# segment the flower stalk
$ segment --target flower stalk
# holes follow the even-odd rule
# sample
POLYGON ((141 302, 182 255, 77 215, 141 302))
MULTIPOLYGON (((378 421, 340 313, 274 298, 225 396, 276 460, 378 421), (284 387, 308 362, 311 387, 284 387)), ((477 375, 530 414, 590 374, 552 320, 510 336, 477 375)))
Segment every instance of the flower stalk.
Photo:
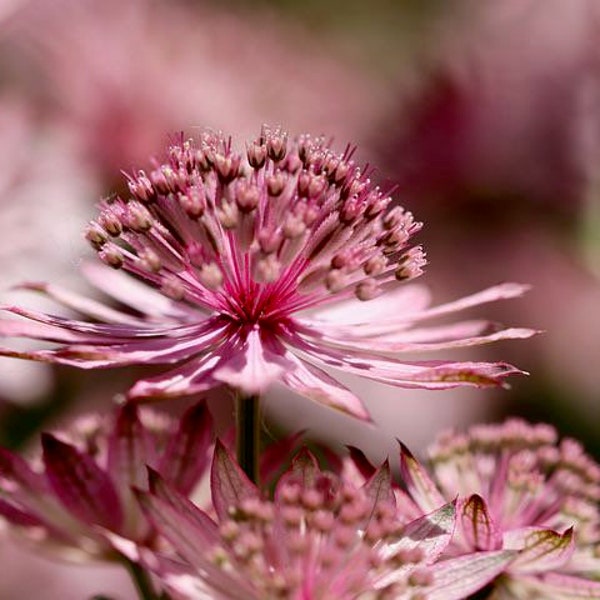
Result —
POLYGON ((259 481, 259 470, 258 466, 259 462, 260 442, 260 399, 259 395, 247 395, 239 393, 236 398, 235 404, 236 422, 236 454, 238 463, 244 472, 253 483, 258 485, 259 481))
POLYGON ((130 560, 125 560, 125 565, 130 575, 140 600, 165 600, 165 596, 156 593, 150 577, 147 571, 139 565, 130 560))

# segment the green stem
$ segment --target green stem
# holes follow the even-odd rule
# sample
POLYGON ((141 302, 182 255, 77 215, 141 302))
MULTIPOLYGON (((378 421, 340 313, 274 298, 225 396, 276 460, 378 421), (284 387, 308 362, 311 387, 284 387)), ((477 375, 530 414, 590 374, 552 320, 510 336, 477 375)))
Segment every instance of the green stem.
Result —
POLYGON ((258 485, 259 481, 259 455, 260 433, 260 399, 258 395, 251 395, 247 396, 239 394, 236 399, 236 451, 238 463, 242 469, 253 483, 258 485))
POLYGON ((140 600, 159 600, 160 596, 155 591, 150 577, 147 571, 146 571, 139 565, 129 560, 125 560, 125 565, 131 577, 139 596, 140 600))

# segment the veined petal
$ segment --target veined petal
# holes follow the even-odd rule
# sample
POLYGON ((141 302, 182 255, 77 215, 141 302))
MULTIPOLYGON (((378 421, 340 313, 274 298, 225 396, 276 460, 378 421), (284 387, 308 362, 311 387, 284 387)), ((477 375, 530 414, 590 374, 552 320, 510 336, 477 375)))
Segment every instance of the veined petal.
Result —
POLYGON ((148 324, 142 319, 118 310, 102 303, 57 285, 44 282, 25 282, 14 287, 19 289, 39 292, 55 301, 59 304, 86 316, 107 323, 120 324, 125 325, 143 327, 148 324))
MULTIPOLYGON (((416 284, 399 286, 383 295, 368 302, 362 302, 354 298, 337 303, 333 306, 313 311, 315 327, 319 327, 321 323, 336 325, 367 325, 372 322, 373 315, 376 314, 381 321, 386 323, 391 319, 397 320, 399 315, 407 315, 424 310, 430 303, 431 295, 427 287, 416 284)), ((303 317, 303 321, 309 321, 303 317)))
POLYGON ((178 431, 171 437, 158 467, 158 471, 163 474, 180 493, 189 494, 206 468, 209 460, 208 451, 213 439, 212 418, 204 400, 201 401, 187 409, 180 421, 178 431))
POLYGON ((90 262, 86 262, 81 265, 81 270, 86 279, 97 288, 109 296, 147 316, 154 317, 161 321, 165 319, 182 320, 189 320, 191 314, 196 314, 196 319, 204 316, 202 312, 191 308, 182 303, 177 303, 146 284, 138 281, 130 275, 103 265, 90 262))
POLYGON ((254 328, 249 333, 244 341, 239 344, 239 347, 232 346, 230 358, 225 353, 222 366, 217 367, 213 373, 214 378, 250 395, 263 393, 272 382, 280 378, 287 369, 293 368, 293 364, 287 357, 285 351, 277 352, 272 351, 273 345, 269 346, 264 343, 263 337, 258 329, 254 328))
POLYGON ((363 487, 366 494, 373 502, 373 510, 380 502, 388 503, 394 506, 396 505, 396 499, 392 487, 390 467, 387 459, 373 474, 365 483, 363 487))
POLYGON ((400 470, 402 479, 406 486, 409 494, 424 512, 431 512, 446 504, 446 500, 438 489, 435 483, 429 475, 427 471, 417 460, 403 443, 399 441, 400 447, 400 470))
POLYGON ((394 552, 403 549, 410 549, 417 548, 423 552, 425 564, 431 564, 439 557, 450 542, 455 528, 456 518, 456 507, 455 502, 450 502, 434 511, 407 524, 401 532, 399 541, 390 543, 386 549, 386 554, 390 549, 394 552))
POLYGON ((115 419, 115 425, 109 440, 107 465, 108 471, 119 493, 122 506, 124 510, 124 522, 123 529, 135 538, 139 527, 139 513, 133 496, 132 487, 141 487, 145 485, 147 478, 145 465, 154 463, 154 456, 155 452, 149 435, 139 418, 137 407, 132 403, 126 403, 119 410, 115 419))
POLYGON ((569 529, 562 534, 549 529, 542 529, 530 527, 506 532, 503 539, 505 549, 511 549, 520 550, 519 555, 511 567, 511 572, 518 573, 539 573, 556 569, 566 564, 575 550, 575 544, 573 528, 569 529))
POLYGON ((118 531, 122 524, 123 517, 122 508, 116 490, 107 473, 100 469, 90 456, 48 434, 42 434, 43 457, 49 482, 57 496, 68 510, 86 523, 94 523, 114 531, 118 531))
POLYGON ((403 362, 373 354, 357 351, 349 352, 317 345, 308 341, 293 333, 288 333, 286 341, 296 349, 318 361, 343 370, 384 383, 407 388, 444 389, 465 385, 481 387, 502 385, 502 379, 509 375, 525 373, 506 363, 467 362, 449 363, 438 361, 403 362))
POLYGON ((502 548, 502 537, 501 532, 496 526, 484 498, 474 493, 462 506, 460 512, 460 522, 462 526, 462 531, 470 548, 474 548, 479 551, 487 551, 498 550, 502 548))
MULTIPOLYGON (((508 339, 526 339, 536 334, 535 330, 524 328, 510 328, 483 335, 464 337, 448 338, 450 333, 461 336, 469 326, 456 326, 450 331, 447 326, 441 330, 421 330, 422 336, 431 336, 431 340, 423 341, 405 341, 402 333, 398 336, 389 333, 385 335, 373 334, 365 335, 358 338, 350 332, 348 336, 340 335, 329 335, 325 327, 320 330, 308 328, 298 324, 297 329, 299 334, 327 345, 352 352, 356 350, 360 351, 386 354, 404 352, 425 352, 464 347, 476 346, 508 339), (436 335, 447 338, 436 342, 436 335)), ((406 335, 415 334, 411 329, 406 335)))
POLYGON ((257 498, 259 494, 258 489, 254 486, 223 444, 218 439, 215 446, 211 475, 211 486, 213 503, 216 513, 222 521, 228 517, 228 511, 231 506, 238 506, 244 498, 257 498))
POLYGON ((553 572, 537 575, 537 587, 548 594, 547 598, 556 596, 562 600, 575 600, 583 598, 592 599, 600 598, 600 581, 596 580, 553 572))
POLYGON ((215 368, 221 360, 220 355, 210 354, 204 357, 192 359, 176 368, 151 378, 138 380, 134 386, 128 391, 128 398, 138 400, 149 399, 156 399, 195 394, 215 387, 219 384, 212 375, 215 368))
POLYGON ((438 562, 431 567, 434 584, 422 590, 428 600, 461 600, 469 597, 492 581, 506 569, 514 559, 516 552, 510 551, 498 551, 476 553, 438 562))
POLYGON ((347 388, 324 371, 308 362, 299 359, 290 352, 286 357, 295 364, 293 370, 283 372, 282 383, 293 391, 316 402, 358 418, 365 421, 371 421, 370 415, 361 400, 347 388))

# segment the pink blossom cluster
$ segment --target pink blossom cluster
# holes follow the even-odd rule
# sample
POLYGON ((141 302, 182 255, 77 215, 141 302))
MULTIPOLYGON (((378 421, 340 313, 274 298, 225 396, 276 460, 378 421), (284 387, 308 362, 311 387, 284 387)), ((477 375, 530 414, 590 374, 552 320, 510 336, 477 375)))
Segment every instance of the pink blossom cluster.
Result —
POLYGON ((425 268, 424 251, 412 240, 422 226, 387 190, 372 182, 372 169, 356 164, 353 146, 337 152, 324 138, 302 135, 292 139, 283 129, 265 127, 241 149, 225 135, 207 130, 195 139, 177 136, 163 156, 126 176, 128 193, 103 199, 84 234, 103 264, 85 265, 82 272, 108 299, 102 302, 50 283, 26 282, 20 287, 42 294, 80 317, 68 317, 15 306, 3 306, 0 336, 46 343, 43 349, 0 348, 0 355, 92 370, 139 365, 168 367, 152 375, 138 377, 111 414, 81 418, 61 432, 42 434, 41 448, 27 460, 9 449, 0 449, 0 515, 24 541, 69 558, 102 560, 127 566, 142 600, 174 599, 405 600, 450 600, 523 597, 598 598, 600 468, 573 440, 558 441, 554 429, 515 421, 442 436, 430 452, 430 464, 423 465, 402 445, 398 480, 387 461, 374 468, 358 448, 343 456, 322 446, 310 451, 298 433, 264 449, 260 433, 260 396, 275 384, 363 421, 371 420, 364 403, 336 377, 347 372, 396 387, 440 390, 458 386, 497 386, 521 370, 506 363, 403 358, 407 354, 427 353, 533 336, 534 330, 503 327, 486 320, 434 321, 482 304, 521 295, 527 286, 508 283, 432 308, 426 288, 413 282, 425 268), (216 436, 203 393, 211 390, 217 402, 236 396, 236 424, 232 435, 216 436), (176 418, 142 406, 143 401, 196 396, 196 402, 176 418))

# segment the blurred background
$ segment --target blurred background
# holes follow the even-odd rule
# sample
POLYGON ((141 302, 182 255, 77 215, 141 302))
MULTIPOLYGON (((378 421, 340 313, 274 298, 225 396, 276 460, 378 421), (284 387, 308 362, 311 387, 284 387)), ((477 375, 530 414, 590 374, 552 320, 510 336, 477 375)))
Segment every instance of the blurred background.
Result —
MULTIPOLYGON (((397 436, 419 453, 440 429, 515 414, 554 424, 562 434, 578 437, 593 454, 600 455, 600 125, 600 3, 596 0, 326 0, 269 0, 208 2, 173 0, 0 0, 0 301, 57 310, 39 299, 9 289, 22 280, 49 280, 86 292, 76 266, 90 256, 81 233, 100 197, 123 190, 121 171, 143 166, 168 143, 169 134, 183 130, 191 136, 205 126, 230 132, 240 141, 257 134, 262 123, 281 125, 292 134, 306 132, 331 136, 340 151, 348 141, 359 145, 358 159, 376 166, 379 181, 399 183, 398 197, 425 225, 419 237, 431 262, 422 281, 431 287, 435 301, 451 300, 502 281, 530 282, 532 289, 524 298, 482 308, 475 313, 504 323, 541 329, 545 333, 526 342, 507 342, 453 356, 511 361, 532 374, 512 381, 511 390, 404 391, 345 378, 364 397, 376 424, 371 429, 303 401, 292 402, 277 388, 267 398, 267 425, 273 433, 305 428, 316 440, 361 446, 374 460, 394 451, 397 436)), ((68 421, 75 413, 103 409, 135 379, 133 373, 88 373, 0 359, 0 444, 25 448, 41 429, 68 421)), ((52 598, 79 599, 100 591, 122 599, 133 597, 125 579, 116 572, 59 569, 20 550, 0 535, 0 554, 12 567, 0 583, 0 598, 35 597, 46 584, 52 598)), ((232 410, 227 401, 211 399, 225 423, 232 410)))

